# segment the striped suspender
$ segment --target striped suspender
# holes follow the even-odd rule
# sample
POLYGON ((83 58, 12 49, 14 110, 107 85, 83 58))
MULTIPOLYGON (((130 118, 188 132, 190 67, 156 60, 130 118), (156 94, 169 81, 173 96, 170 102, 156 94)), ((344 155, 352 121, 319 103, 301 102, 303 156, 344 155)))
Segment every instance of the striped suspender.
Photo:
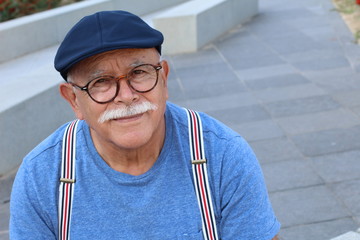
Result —
POLYGON ((206 162, 204 147, 202 127, 200 116, 197 112, 190 110, 186 109, 188 117, 189 135, 190 157, 191 155, 193 176, 195 189, 201 214, 202 220, 204 240, 218 240, 215 218, 212 201, 209 182, 208 181, 206 162))
POLYGON ((70 226, 72 207, 72 203, 74 191, 75 175, 75 166, 76 144, 76 131, 78 120, 75 120, 69 124, 66 129, 63 137, 62 152, 61 175, 60 179, 59 194, 59 207, 58 211, 59 231, 59 240, 66 240, 70 239, 70 226))

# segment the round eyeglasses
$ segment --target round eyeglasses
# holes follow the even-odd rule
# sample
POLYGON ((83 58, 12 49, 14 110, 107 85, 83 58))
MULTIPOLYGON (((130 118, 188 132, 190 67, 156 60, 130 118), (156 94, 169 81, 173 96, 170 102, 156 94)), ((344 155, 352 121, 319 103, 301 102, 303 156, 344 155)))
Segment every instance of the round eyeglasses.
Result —
POLYGON ((89 81, 86 85, 82 87, 70 82, 69 83, 81 90, 87 92, 91 99, 98 103, 103 104, 108 103, 114 100, 118 94, 120 87, 119 80, 123 79, 127 79, 128 85, 135 91, 141 93, 145 93, 150 91, 154 89, 157 84, 158 80, 158 71, 163 67, 159 65, 146 64, 142 64, 133 68, 127 74, 118 77, 108 76, 101 76, 89 81))

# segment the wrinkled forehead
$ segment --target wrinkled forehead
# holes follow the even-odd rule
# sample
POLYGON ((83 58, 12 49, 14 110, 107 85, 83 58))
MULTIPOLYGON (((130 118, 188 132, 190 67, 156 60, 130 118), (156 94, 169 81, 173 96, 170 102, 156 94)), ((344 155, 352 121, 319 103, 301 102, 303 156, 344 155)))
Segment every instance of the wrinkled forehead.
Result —
POLYGON ((69 77, 73 79, 75 76, 76 78, 80 77, 85 80, 89 80, 103 73, 109 73, 113 71, 125 71, 142 64, 148 63, 153 64, 159 63, 160 59, 160 55, 155 48, 150 48, 146 49, 122 49, 114 50, 98 54, 85 59, 76 64, 70 69, 69 73, 69 77))

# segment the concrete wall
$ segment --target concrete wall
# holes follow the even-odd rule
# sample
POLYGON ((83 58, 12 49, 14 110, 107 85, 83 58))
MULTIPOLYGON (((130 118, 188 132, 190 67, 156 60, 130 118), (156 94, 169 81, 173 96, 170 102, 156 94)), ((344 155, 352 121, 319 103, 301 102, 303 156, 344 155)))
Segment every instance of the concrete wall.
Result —
POLYGON ((258 13, 258 0, 194 0, 184 3, 160 14, 153 19, 153 23, 154 27, 162 32, 166 38, 163 46, 163 52, 166 54, 175 54, 195 51, 214 40, 235 26, 242 23, 258 13))
POLYGON ((75 118, 73 113, 66 101, 61 99, 59 95, 58 86, 56 85, 49 89, 36 95, 5 111, 0 112, 0 131, 1 135, 0 154, 0 175, 4 174, 18 166, 25 155, 35 146, 44 139, 59 126, 65 122, 75 118))
POLYGON ((120 9, 129 11, 138 15, 143 15, 158 11, 161 9, 167 8, 190 0, 112 0, 114 9, 120 9))
POLYGON ((84 0, 84 1, 65 6, 13 20, 8 21, 0 24, 0 44, 1 50, 0 59, 0 63, 41 49, 60 43, 70 28, 79 20, 84 16, 98 11, 119 9, 129 11, 139 15, 147 14, 188 0, 99 0, 84 0))

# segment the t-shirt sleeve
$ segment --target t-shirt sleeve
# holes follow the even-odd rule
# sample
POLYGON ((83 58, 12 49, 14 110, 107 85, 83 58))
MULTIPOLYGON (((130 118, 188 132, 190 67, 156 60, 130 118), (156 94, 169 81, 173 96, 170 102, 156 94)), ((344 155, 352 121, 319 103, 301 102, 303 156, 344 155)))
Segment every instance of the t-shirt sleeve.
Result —
POLYGON ((223 240, 231 239, 254 240, 270 240, 279 232, 280 224, 275 217, 268 195, 261 169, 253 151, 243 138, 239 137, 235 137, 232 141, 227 144, 228 148, 223 157, 221 170, 220 197, 220 208, 221 213, 219 226, 220 235, 223 240))
POLYGON ((36 240, 43 239, 49 240, 52 239, 56 239, 55 233, 50 229, 55 229, 49 217, 44 210, 46 202, 42 199, 43 189, 41 185, 45 186, 47 184, 46 180, 41 183, 36 181, 36 176, 40 179, 42 179, 41 175, 37 176, 38 174, 29 169, 25 161, 20 167, 14 182, 11 196, 10 209, 10 239, 29 239, 27 240, 36 239, 36 240))

